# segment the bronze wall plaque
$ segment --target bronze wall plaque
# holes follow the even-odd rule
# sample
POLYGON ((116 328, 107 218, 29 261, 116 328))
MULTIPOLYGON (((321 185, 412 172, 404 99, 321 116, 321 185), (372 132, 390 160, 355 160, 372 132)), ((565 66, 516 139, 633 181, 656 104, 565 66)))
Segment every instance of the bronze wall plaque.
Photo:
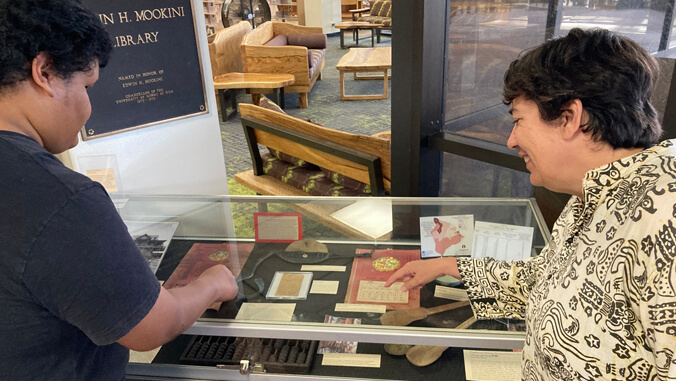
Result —
POLYGON ((203 71, 192 0, 84 0, 84 4, 96 14, 109 32, 114 47, 112 61, 101 71, 99 82, 89 90, 92 107, 92 115, 82 130, 83 141, 184 118, 208 113, 203 71))

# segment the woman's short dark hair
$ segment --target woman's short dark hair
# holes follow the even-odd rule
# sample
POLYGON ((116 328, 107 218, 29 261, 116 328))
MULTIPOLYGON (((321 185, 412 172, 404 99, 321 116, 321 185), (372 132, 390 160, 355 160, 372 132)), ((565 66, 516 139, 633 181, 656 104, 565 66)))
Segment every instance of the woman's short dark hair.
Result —
POLYGON ((650 100, 659 69, 658 61, 637 43, 625 37, 601 29, 583 30, 575 27, 564 37, 553 39, 531 50, 511 63, 504 77, 503 103, 509 104, 520 95, 536 103, 543 121, 554 121, 561 116, 564 104, 578 98, 590 118, 584 127, 585 132, 591 131, 593 138, 597 141, 605 140, 615 148, 627 148, 646 147, 657 143, 662 132, 657 114, 650 100))
POLYGON ((108 34, 95 14, 84 8, 77 0, 0 0, 0 93, 29 78, 32 60, 42 51, 51 58, 51 67, 56 75, 64 79, 69 79, 76 72, 91 70, 93 62, 97 61, 101 67, 106 66, 112 51, 112 43, 108 34))

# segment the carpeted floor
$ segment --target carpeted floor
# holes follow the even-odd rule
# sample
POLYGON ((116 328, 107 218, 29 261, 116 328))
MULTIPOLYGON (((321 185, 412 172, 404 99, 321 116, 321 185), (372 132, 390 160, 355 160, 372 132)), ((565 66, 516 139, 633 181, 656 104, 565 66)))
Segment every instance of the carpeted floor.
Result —
MULTIPOLYGON (((285 94, 286 112, 291 115, 309 119, 326 127, 353 133, 370 135, 382 131, 389 131, 391 126, 391 95, 385 100, 340 101, 339 74, 335 67, 339 60, 349 50, 340 48, 339 35, 329 35, 324 69, 322 73, 322 79, 316 83, 309 95, 309 107, 305 109, 298 108, 298 94, 285 94)), ((251 169, 252 165, 238 113, 228 121, 220 123, 222 140, 230 194, 253 194, 249 190, 235 183, 233 174, 251 169)), ((382 93, 383 85, 382 80, 364 80, 354 81, 351 75, 345 75, 346 94, 371 94, 382 93)), ((359 46, 370 46, 371 39, 368 32, 361 31, 359 46)), ((251 97, 242 91, 238 96, 238 103, 251 103, 251 97)), ((383 36, 377 47, 391 46, 390 36, 383 36)), ((347 32, 345 38, 345 44, 353 44, 351 37, 347 32)))

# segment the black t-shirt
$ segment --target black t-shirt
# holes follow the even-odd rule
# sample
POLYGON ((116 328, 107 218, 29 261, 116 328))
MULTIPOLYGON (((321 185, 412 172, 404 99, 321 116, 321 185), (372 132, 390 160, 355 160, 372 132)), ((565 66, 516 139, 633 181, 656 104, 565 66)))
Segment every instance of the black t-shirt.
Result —
POLYGON ((129 353, 126 348, 116 343, 145 317, 157 300, 160 287, 102 186, 67 168, 30 137, 0 130, 0 380, 123 380, 129 353))

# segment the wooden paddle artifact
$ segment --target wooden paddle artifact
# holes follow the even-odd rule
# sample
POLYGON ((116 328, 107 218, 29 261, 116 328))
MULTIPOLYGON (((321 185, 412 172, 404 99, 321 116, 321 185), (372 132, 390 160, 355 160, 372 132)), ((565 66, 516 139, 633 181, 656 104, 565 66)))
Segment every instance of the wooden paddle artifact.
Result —
POLYGON ((405 326, 415 321, 420 320, 430 315, 458 308, 469 305, 469 301, 462 301, 429 308, 423 308, 423 307, 401 310, 396 310, 385 312, 380 318, 381 325, 400 326, 405 326))
MULTIPOLYGON (((443 353, 448 347, 442 346, 430 346, 416 345, 409 349, 406 353, 407 358, 411 364, 421 367, 427 366, 435 362, 443 353)), ((464 329, 468 327, 476 321, 475 317, 473 316, 454 328, 459 329, 464 329)))
POLYGON ((410 363, 416 366, 421 367, 427 366, 435 362, 443 353, 449 347, 443 346, 430 346, 416 345, 407 351, 406 356, 410 363))

